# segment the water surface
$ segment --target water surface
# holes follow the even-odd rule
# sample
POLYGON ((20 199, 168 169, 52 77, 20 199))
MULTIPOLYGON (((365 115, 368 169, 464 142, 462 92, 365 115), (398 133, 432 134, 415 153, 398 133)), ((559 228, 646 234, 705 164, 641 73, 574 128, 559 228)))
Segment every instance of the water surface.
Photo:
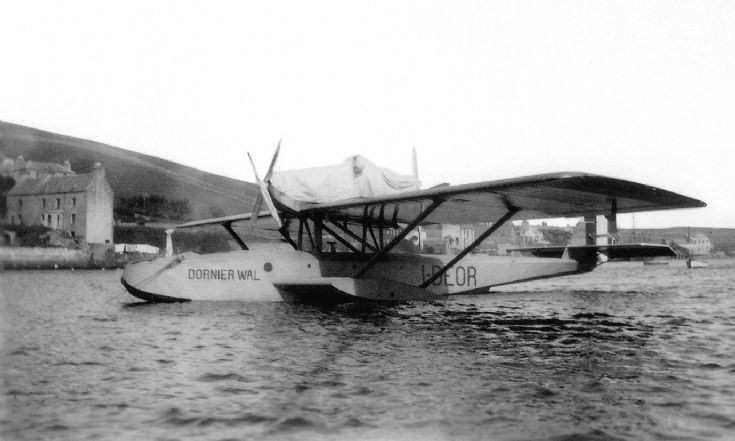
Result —
POLYGON ((720 260, 703 270, 689 270, 679 261, 663 267, 646 267, 638 263, 606 264, 593 273, 520 285, 486 296, 465 297, 439 303, 412 303, 396 306, 352 305, 328 308, 288 303, 206 303, 140 305, 120 288, 120 271, 11 271, 0 274, 0 438, 14 440, 51 439, 205 439, 496 439, 501 440, 734 439, 735 430, 735 260, 720 260))

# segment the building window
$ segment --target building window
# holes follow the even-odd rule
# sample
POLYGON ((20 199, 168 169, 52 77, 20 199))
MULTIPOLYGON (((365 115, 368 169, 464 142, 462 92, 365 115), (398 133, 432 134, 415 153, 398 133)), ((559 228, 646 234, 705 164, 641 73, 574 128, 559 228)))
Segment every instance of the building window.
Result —
POLYGON ((23 200, 21 199, 19 199, 18 202, 19 209, 22 209, 23 205, 23 200))
POLYGON ((19 224, 23 225, 22 224, 23 222, 22 216, 20 213, 18 216, 19 224))
POLYGON ((75 208, 76 206, 76 199, 74 196, 71 200, 71 204, 72 208, 75 208))
POLYGON ((57 214, 57 228, 59 228, 59 229, 63 227, 61 216, 60 214, 57 214))
POLYGON ((56 200, 55 208, 58 209, 61 207, 61 201, 58 197, 56 200))
POLYGON ((72 213, 71 216, 71 225, 74 225, 75 223, 76 214, 72 213))
POLYGON ((45 197, 43 200, 42 198, 42 208, 44 208, 45 209, 47 205, 45 197))
POLYGON ((15 224, 15 215, 11 215, 11 224, 15 224))

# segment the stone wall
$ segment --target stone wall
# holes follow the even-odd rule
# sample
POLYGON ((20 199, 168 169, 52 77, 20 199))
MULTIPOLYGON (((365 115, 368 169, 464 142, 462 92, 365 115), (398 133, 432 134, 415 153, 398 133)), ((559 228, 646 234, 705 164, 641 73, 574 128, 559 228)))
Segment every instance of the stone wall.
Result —
POLYGON ((77 269, 100 268, 121 268, 128 262, 128 257, 115 254, 111 247, 97 246, 92 246, 83 251, 60 248, 1 247, 0 248, 0 268, 7 269, 77 269))

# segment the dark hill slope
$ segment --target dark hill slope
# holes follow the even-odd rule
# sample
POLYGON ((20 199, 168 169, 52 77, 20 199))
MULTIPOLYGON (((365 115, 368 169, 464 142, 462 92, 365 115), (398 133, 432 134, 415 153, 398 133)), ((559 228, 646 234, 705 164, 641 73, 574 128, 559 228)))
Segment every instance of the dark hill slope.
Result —
POLYGON ((188 199, 191 207, 191 217, 195 219, 209 217, 218 211, 228 214, 249 212, 258 189, 256 185, 210 173, 162 159, 91 141, 71 137, 0 121, 0 157, 16 158, 21 155, 27 160, 62 163, 68 159, 76 173, 90 173, 95 162, 100 162, 106 170, 107 179, 117 198, 145 194, 150 195, 157 194, 172 199, 188 199))

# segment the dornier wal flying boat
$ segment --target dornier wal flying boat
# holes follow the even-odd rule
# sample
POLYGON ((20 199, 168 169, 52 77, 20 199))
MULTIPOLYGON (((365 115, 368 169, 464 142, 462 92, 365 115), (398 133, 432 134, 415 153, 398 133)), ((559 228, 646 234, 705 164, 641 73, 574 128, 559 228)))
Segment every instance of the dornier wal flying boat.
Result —
POLYGON ((127 265, 120 281, 131 294, 149 302, 182 302, 194 300, 257 301, 285 299, 321 303, 338 303, 356 301, 382 301, 435 300, 450 295, 487 293, 493 287, 531 280, 588 272, 609 259, 676 255, 669 246, 657 244, 615 244, 607 237, 616 235, 616 214, 658 210, 704 207, 704 202, 651 186, 587 173, 565 172, 467 184, 420 189, 414 151, 412 175, 401 175, 375 165, 360 156, 352 156, 340 165, 274 173, 280 142, 267 172, 262 180, 253 166, 260 191, 251 213, 190 222, 180 225, 181 229, 220 224, 230 233, 242 250, 202 255, 190 252, 127 265), (586 245, 523 249, 520 256, 490 256, 470 253, 502 226, 512 220, 550 218, 558 217, 584 217, 586 226, 586 245), (483 224, 486 229, 456 255, 396 254, 396 247, 418 227, 432 224, 483 224), (240 221, 256 228, 258 222, 273 224, 289 247, 264 247, 251 250, 232 225, 240 221), (336 252, 335 242, 323 243, 325 234, 339 242, 349 252, 336 252), (597 235, 598 224, 607 226, 609 235, 597 235))

